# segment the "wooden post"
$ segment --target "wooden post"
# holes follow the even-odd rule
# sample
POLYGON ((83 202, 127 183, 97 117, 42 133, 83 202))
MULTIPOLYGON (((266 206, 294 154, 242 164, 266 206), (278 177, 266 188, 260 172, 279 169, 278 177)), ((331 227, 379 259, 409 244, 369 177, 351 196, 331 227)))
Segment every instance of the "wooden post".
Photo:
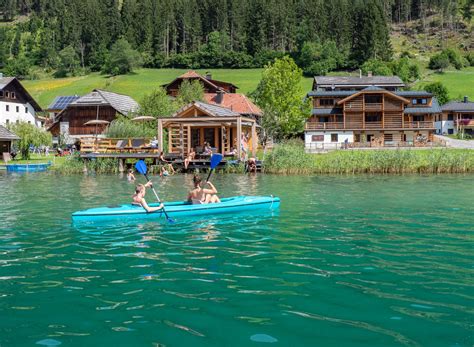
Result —
POLYGON ((237 155, 240 161, 242 153, 241 148, 241 137, 242 133, 241 120, 241 116, 237 117, 237 139, 236 143, 237 147, 237 155))
POLYGON ((252 124, 252 156, 255 157, 257 157, 256 156, 258 141, 256 129, 256 123, 255 120, 252 124))
POLYGON ((125 168, 124 163, 124 159, 120 159, 118 160, 119 168, 119 172, 122 173, 125 171, 124 166, 125 168))
POLYGON ((188 125, 187 128, 187 147, 188 151, 190 150, 191 146, 191 126, 188 125))
MULTIPOLYGON (((158 144, 160 151, 163 151, 164 153, 163 142, 163 124, 162 119, 159 119, 158 117, 158 144)), ((168 150, 169 152, 169 149, 168 150)))
POLYGON ((184 139, 183 134, 184 136, 184 128, 182 123, 180 123, 179 134, 179 143, 181 155, 184 157, 184 139))

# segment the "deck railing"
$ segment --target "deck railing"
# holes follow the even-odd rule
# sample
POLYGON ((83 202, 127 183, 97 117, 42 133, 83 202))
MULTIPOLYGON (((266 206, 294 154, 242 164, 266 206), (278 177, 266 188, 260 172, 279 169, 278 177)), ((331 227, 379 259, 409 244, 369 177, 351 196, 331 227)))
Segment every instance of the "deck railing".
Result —
POLYGON ((305 146, 306 151, 311 152, 332 151, 330 150, 347 149, 347 150, 354 149, 366 149, 373 148, 377 149, 390 148, 411 148, 416 147, 431 148, 435 148, 446 147, 446 144, 441 143, 432 141, 423 142, 411 141, 408 142, 404 141, 387 141, 381 146, 371 142, 358 142, 346 143, 344 142, 340 143, 336 142, 330 143, 307 143, 305 146))
POLYGON ((404 122, 403 126, 400 119, 400 122, 395 122, 392 120, 386 120, 385 125, 381 122, 365 122, 365 125, 360 122, 355 122, 351 120, 347 120, 345 127, 343 122, 326 122, 322 123, 314 122, 306 122, 305 127, 306 130, 323 130, 346 129, 391 129, 395 128, 408 129, 434 129, 435 127, 433 121, 404 122))
POLYGON ((145 152, 156 153, 159 149, 150 146, 151 139, 147 138, 106 138, 86 137, 82 137, 80 141, 80 152, 85 153, 132 153, 145 152))

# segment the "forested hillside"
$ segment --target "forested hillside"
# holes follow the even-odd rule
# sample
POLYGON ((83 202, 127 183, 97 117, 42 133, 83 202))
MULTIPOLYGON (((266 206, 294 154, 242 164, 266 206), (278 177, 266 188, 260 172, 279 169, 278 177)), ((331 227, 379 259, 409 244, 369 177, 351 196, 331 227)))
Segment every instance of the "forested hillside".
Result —
MULTIPOLYGON (((27 75, 31 66, 62 70, 63 75, 80 68, 112 73, 117 72, 110 68, 113 52, 127 52, 134 62, 145 67, 214 68, 220 67, 241 68, 262 66, 273 57, 290 54, 307 73, 326 73, 331 70, 357 68, 371 58, 389 62, 394 56, 389 34, 391 25, 419 19, 422 24, 417 30, 423 31, 426 20, 430 15, 437 14, 439 29, 460 27, 471 20, 474 0, 243 0, 0 0, 0 68, 18 75, 27 75)), ((469 51, 471 42, 463 48, 469 51)))

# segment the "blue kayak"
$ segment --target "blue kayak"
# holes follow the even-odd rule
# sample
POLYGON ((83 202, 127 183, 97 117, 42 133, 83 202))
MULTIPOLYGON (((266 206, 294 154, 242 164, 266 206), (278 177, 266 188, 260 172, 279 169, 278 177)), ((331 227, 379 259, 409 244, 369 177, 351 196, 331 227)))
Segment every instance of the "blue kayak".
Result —
MULTIPOLYGON (((257 211, 268 210, 270 211, 278 209, 280 205, 280 198, 271 196, 239 196, 220 199, 222 203, 204 204, 193 204, 186 202, 169 202, 165 203, 165 209, 170 218, 177 218, 190 216, 211 215, 229 213, 236 213, 246 211, 257 211)), ((94 208, 75 212, 72 215, 73 221, 95 221, 130 218, 137 219, 156 219, 164 215, 161 210, 155 212, 149 213, 141 206, 130 204, 94 208)), ((148 205, 152 207, 160 205, 153 203, 148 205)))

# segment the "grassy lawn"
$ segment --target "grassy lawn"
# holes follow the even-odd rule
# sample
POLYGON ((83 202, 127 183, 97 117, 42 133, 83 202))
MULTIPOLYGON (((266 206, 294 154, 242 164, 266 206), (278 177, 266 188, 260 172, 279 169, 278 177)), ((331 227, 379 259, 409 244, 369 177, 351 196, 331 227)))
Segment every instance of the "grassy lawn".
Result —
POLYGON ((461 100, 464 96, 468 96, 470 100, 474 100, 474 67, 470 67, 460 70, 454 70, 446 71, 442 73, 433 73, 426 76, 422 82, 418 83, 415 87, 418 88, 422 88, 424 84, 432 82, 441 82, 447 87, 449 91, 449 95, 451 99, 461 100))
MULTIPOLYGON (((84 76, 56 79, 50 78, 30 81, 26 80, 22 82, 27 89, 44 109, 53 101, 56 96, 65 95, 83 95, 96 88, 106 89, 114 92, 126 94, 132 96, 135 100, 140 101, 144 94, 157 87, 170 82, 175 78, 187 71, 187 69, 139 69, 133 74, 111 77, 94 73, 84 76)), ((210 70, 197 70, 197 72, 204 75, 207 71, 211 71, 213 79, 226 81, 234 84, 239 87, 238 92, 247 94, 256 88, 261 78, 262 69, 212 69, 210 70)), ((302 86, 304 94, 311 90, 312 82, 312 78, 305 78, 302 82, 302 86)))
MULTIPOLYGON (((42 156, 44 155, 33 154, 29 160, 27 160, 21 159, 21 156, 19 155, 16 160, 10 161, 9 164, 33 164, 46 163, 50 161, 54 164, 52 165, 58 166, 62 165, 65 161, 67 157, 55 157, 54 155, 42 156)), ((0 164, 4 164, 3 162, 0 164)))

